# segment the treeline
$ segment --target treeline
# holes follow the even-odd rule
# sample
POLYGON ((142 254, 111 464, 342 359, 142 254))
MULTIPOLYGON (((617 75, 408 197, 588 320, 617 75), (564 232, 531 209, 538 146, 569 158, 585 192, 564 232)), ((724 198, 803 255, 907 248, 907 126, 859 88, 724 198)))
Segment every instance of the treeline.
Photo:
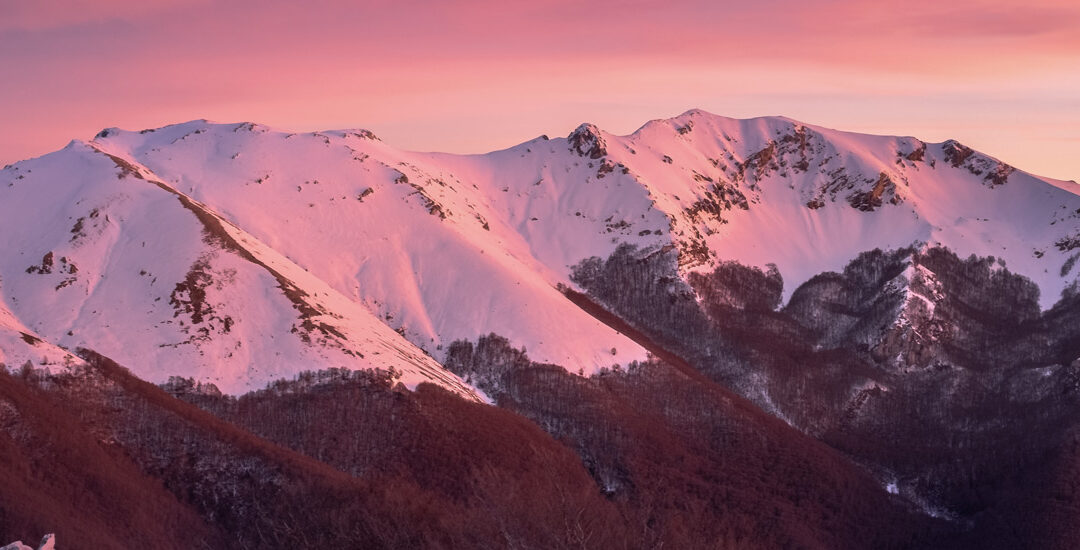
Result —
POLYGON ((3 474, 18 480, 0 492, 0 537, 29 539, 47 530, 67 541, 93 541, 96 548, 129 548, 136 545, 155 548, 629 548, 634 546, 615 509, 594 487, 577 457, 526 419, 498 408, 467 402, 444 390, 422 385, 415 393, 390 385, 387 373, 314 373, 236 399, 209 391, 190 391, 194 384, 175 379, 168 385, 176 395, 139 380, 104 357, 86 353, 91 365, 80 372, 54 375, 34 371, 23 377, 0 373, 0 404, 16 397, 18 415, 1 429, 7 460, 29 461, 21 470, 5 469, 3 474), (121 471, 104 480, 94 477, 98 469, 121 471), (53 502, 72 502, 49 512, 53 502), (67 423, 48 421, 59 414, 67 423), (10 434, 31 434, 15 441, 10 434))
POLYGON ((0 538, 34 540, 46 532, 97 548, 309 548, 718 548, 771 547, 850 548, 1062 547, 1080 535, 1077 411, 1079 393, 1080 301, 1072 294, 1041 315, 1029 284, 990 259, 961 259, 946 250, 867 252, 840 273, 819 275, 798 289, 786 307, 780 305, 783 283, 779 273, 727 263, 683 281, 672 252, 620 247, 610 259, 591 259, 576 268, 573 279, 594 300, 662 349, 674 367, 655 358, 584 377, 529 360, 525 350, 496 334, 449 346, 445 366, 485 391, 498 406, 469 403, 431 384, 405 390, 392 371, 310 371, 240 397, 222 395, 213 385, 176 377, 160 388, 139 380, 106 358, 83 350, 89 366, 54 375, 28 368, 0 376, 0 538), (949 522, 927 516, 927 511, 953 517, 949 522))
MULTIPOLYGON (((691 273, 685 283, 678 275, 674 251, 623 246, 606 259, 592 258, 575 267, 573 280, 591 296, 637 329, 687 359, 699 371, 861 463, 919 507, 969 523, 1003 511, 1024 491, 1018 481, 1040 473, 1068 444, 1078 426, 1080 395, 1080 301, 1070 292, 1049 312, 1039 314, 1037 286, 992 258, 961 258, 945 248, 874 250, 859 255, 841 273, 823 273, 802 284, 783 308, 778 300, 783 286, 778 273, 723 262, 711 273, 691 273)), ((1074 522, 1059 526, 1069 533, 1074 522)))
POLYGON ((162 389, 139 380, 104 357, 85 352, 90 366, 77 372, 0 374, 0 403, 7 404, 0 425, 5 459, 22 465, 3 469, 6 490, 0 494, 0 535, 13 540, 55 530, 60 540, 93 542, 95 548, 126 548, 136 544, 157 548, 305 548, 322 546, 368 548, 548 548, 901 547, 928 539, 941 526, 911 513, 884 493, 872 478, 829 449, 794 431, 716 385, 707 389, 661 364, 636 365, 587 380, 552 366, 535 364, 494 335, 473 346, 473 358, 503 361, 496 407, 467 402, 436 386, 422 385, 412 392, 394 383, 389 373, 333 371, 309 374, 236 398, 189 380, 173 379, 162 389))

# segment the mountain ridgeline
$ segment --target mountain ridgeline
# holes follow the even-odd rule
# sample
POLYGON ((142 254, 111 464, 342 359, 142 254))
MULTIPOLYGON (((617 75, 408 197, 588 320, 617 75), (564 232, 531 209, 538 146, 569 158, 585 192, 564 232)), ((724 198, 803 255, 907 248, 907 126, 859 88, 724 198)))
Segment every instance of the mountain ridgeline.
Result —
POLYGON ((564 139, 541 138, 480 156, 394 150, 367 130, 286 134, 255 124, 193 122, 138 132, 114 130, 0 171, 0 429, 0 540, 34 540, 55 531, 58 547, 671 548, 1067 548, 1080 537, 1080 278, 1080 201, 1075 184, 1033 176, 957 143, 839 132, 782 118, 728 119, 695 110, 618 137, 585 123, 564 139))

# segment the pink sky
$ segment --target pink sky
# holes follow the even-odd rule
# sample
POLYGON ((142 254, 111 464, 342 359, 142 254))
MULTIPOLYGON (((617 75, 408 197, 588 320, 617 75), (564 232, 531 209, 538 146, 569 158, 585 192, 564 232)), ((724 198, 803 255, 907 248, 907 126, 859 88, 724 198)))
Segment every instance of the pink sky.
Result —
POLYGON ((780 115, 839 129, 915 136, 932 141, 954 138, 1033 173, 1080 181, 1080 4, 1073 0, 868 2, 864 0, 685 2, 535 0, 531 2, 404 0, 347 1, 207 0, 0 0, 0 164, 42 154, 111 126, 139 129, 199 118, 224 122, 255 121, 289 130, 367 127, 391 144, 408 149, 477 152, 506 147, 540 134, 563 135, 585 120, 617 133, 628 133, 649 119, 672 116, 694 107, 733 117, 780 115))

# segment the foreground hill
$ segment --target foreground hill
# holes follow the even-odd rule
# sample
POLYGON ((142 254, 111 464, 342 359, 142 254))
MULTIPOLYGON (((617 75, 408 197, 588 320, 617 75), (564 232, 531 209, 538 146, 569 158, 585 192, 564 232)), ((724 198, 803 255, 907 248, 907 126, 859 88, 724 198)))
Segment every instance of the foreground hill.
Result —
MULTIPOLYGON (((919 516, 838 453, 776 421, 716 385, 705 389, 661 364, 636 372, 589 380, 525 360, 514 372, 513 391, 530 396, 508 410, 469 402, 432 384, 420 384, 415 392, 393 387, 387 377, 365 371, 324 371, 237 398, 225 397, 189 380, 175 379, 163 389, 138 380, 107 359, 90 355, 87 366, 60 374, 27 371, 17 376, 0 373, 0 471, 5 489, 0 495, 0 537, 28 540, 55 531, 60 547, 249 548, 342 547, 383 548, 472 548, 839 547, 898 547, 951 535, 947 524, 919 516), (549 435, 529 420, 563 427, 549 435)), ((511 354, 494 339, 482 342, 481 353, 511 354)))

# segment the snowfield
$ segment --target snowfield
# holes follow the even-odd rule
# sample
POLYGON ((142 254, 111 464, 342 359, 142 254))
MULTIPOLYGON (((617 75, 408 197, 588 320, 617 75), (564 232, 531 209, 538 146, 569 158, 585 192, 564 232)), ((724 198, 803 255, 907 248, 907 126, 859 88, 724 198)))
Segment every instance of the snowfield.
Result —
POLYGON ((106 129, 89 142, 74 141, 61 151, 6 167, 0 180, 0 362, 62 365, 75 348, 92 348, 156 383, 176 374, 214 383, 230 394, 258 388, 277 378, 324 367, 394 368, 407 386, 430 381, 475 399, 484 396, 439 365, 450 342, 495 332, 526 348, 531 359, 585 374, 646 357, 645 349, 583 312, 555 288, 569 282, 571 267, 591 256, 607 257, 621 242, 647 247, 675 246, 683 274, 730 260, 762 267, 775 264, 784 280, 784 299, 816 273, 840 269, 865 249, 944 245, 961 255, 991 256, 1039 284, 1043 309, 1052 306, 1080 273, 1072 268, 1080 253, 1080 201, 1073 183, 1035 177, 953 142, 929 144, 910 137, 873 136, 835 131, 781 118, 729 119, 694 110, 672 119, 651 121, 630 136, 616 136, 584 124, 566 138, 541 138, 480 156, 408 152, 390 147, 365 129, 291 134, 251 123, 225 124, 196 121, 140 132, 106 129))

